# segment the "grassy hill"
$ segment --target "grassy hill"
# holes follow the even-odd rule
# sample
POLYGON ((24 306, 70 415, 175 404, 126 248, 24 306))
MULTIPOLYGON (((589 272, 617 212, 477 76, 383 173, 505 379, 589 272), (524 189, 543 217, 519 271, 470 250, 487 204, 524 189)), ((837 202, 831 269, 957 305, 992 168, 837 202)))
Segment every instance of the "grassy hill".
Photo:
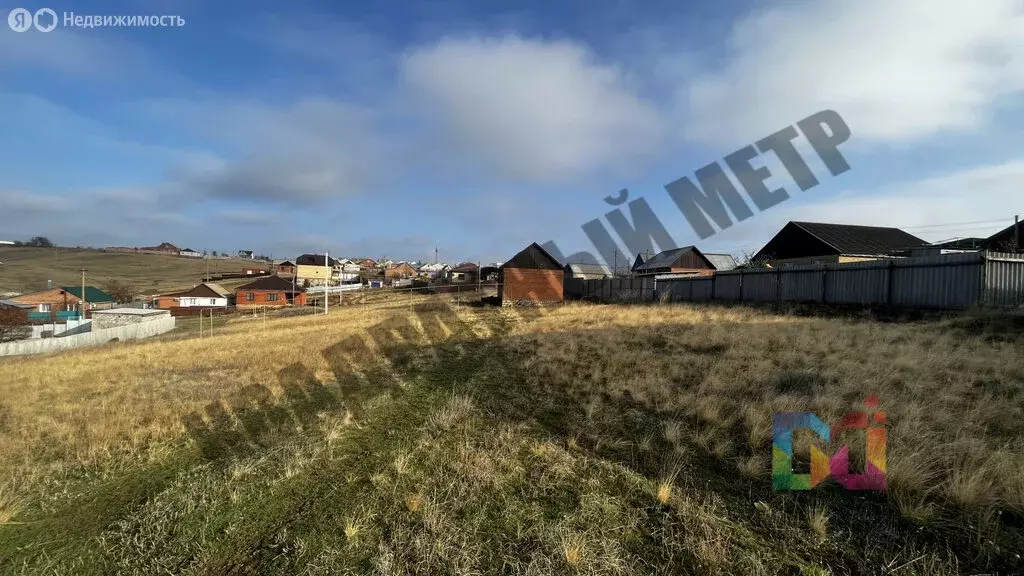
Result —
MULTIPOLYGON (((0 359, 0 574, 665 574, 892 575, 1020 574, 1024 510, 1024 344, 1017 328, 970 317, 931 323, 900 324, 778 315, 742 307, 569 305, 542 312, 453 305, 442 297, 410 296, 314 316, 274 319, 238 316, 211 337, 126 343, 44 357, 0 359), (774 492, 770 484, 771 412, 810 410, 832 423, 876 392, 888 414, 888 493, 851 492, 832 483, 804 492, 774 492)), ((864 454, 853 437, 854 462, 864 454)))
POLYGON ((0 293, 11 292, 23 293, 45 289, 48 280, 52 280, 54 286, 81 285, 81 269, 86 268, 86 283, 102 288, 111 280, 129 283, 142 293, 151 294, 189 288, 206 274, 208 265, 212 275, 221 272, 240 272, 243 267, 253 265, 252 260, 230 259, 192 259, 169 255, 108 252, 97 250, 66 248, 44 248, 0 246, 0 293))

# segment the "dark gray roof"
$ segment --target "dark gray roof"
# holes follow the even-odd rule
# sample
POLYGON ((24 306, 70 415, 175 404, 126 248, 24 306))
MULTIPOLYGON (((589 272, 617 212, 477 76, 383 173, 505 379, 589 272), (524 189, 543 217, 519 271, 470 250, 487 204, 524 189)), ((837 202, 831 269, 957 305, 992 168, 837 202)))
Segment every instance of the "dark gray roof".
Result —
POLYGON ((884 255, 913 248, 927 246, 927 242, 897 228, 808 222, 791 222, 796 226, 806 231, 837 250, 840 254, 853 255, 884 255))
POLYGON ((735 269, 738 265, 734 257, 729 254, 722 254, 704 253, 704 255, 711 263, 717 271, 725 271, 735 269))
POLYGON ((705 261, 707 260, 701 252, 694 246, 687 246, 683 247, 664 251, 648 259, 641 265, 633 269, 638 272, 667 268, 671 268, 688 252, 693 252, 694 255, 705 261))
POLYGON ((297 265, 318 266, 326 267, 327 265, 334 266, 338 263, 334 258, 329 258, 329 264, 325 264, 325 256, 318 254, 304 254, 298 257, 295 262, 297 265))

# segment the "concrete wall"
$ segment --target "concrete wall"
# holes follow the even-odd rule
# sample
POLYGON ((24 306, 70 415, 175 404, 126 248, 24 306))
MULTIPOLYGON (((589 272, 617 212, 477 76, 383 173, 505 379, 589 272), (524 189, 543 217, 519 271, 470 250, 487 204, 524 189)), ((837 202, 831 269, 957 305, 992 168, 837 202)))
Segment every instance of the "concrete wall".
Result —
POLYGON ((112 313, 93 314, 94 329, 99 330, 149 322, 164 317, 169 316, 169 312, 163 311, 152 311, 155 313, 149 314, 140 314, 128 313, 124 314, 112 313))
POLYGON ((0 356, 6 356, 45 353, 103 344, 115 339, 122 340, 141 339, 165 333, 175 328, 175 319, 169 315, 155 320, 114 328, 94 330, 87 333, 55 338, 29 340, 0 344, 0 356))
POLYGON ((69 320, 64 324, 48 324, 31 326, 32 333, 31 338, 40 338, 43 332, 47 331, 51 331, 54 336, 68 336, 82 333, 91 332, 92 319, 85 320, 69 320))

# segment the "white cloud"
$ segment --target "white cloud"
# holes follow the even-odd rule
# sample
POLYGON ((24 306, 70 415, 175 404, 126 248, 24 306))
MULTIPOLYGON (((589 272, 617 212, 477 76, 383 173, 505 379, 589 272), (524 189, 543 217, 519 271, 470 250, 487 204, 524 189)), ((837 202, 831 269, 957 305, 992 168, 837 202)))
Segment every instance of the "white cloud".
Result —
POLYGON ((762 136, 824 108, 836 109, 848 121, 856 139, 904 143, 945 130, 961 130, 981 127, 1007 96, 1019 96, 1024 89, 1024 4, 1019 0, 987 0, 975 3, 958 0, 825 0, 785 5, 750 15, 734 26, 730 57, 724 69, 699 77, 681 93, 688 101, 688 137, 707 142, 734 144, 762 136))
POLYGON ((522 180, 555 182, 573 179, 604 168, 625 169, 657 150, 664 132, 656 110, 633 91, 627 78, 618 67, 597 62, 584 46, 564 41, 541 41, 510 36, 498 39, 446 39, 408 54, 401 65, 402 77, 416 111, 424 115, 459 152, 461 162, 466 156, 481 161, 502 176, 522 180))
POLYGON ((276 107, 256 102, 162 102, 152 106, 153 114, 164 116, 200 135, 224 151, 218 154, 197 152, 182 157, 181 161, 168 174, 186 190, 217 198, 246 198, 293 202, 356 194, 380 184, 389 175, 385 165, 394 146, 374 131, 375 113, 346 103, 323 99, 305 99, 286 107, 276 107))

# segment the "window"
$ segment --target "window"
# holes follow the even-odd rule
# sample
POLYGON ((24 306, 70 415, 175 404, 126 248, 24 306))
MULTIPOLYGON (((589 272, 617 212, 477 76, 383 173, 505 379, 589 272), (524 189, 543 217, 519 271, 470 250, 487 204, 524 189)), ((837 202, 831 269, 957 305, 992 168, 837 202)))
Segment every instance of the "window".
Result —
POLYGON ((254 299, 254 293, 250 292, 249 291, 246 295, 246 300, 249 301, 253 301, 254 299))
POLYGON ((272 301, 270 302, 277 301, 278 294, 268 294, 267 297, 267 301, 272 301))
POLYGON ((39 312, 51 312, 51 304, 39 304, 39 312))
POLYGON ((216 299, 211 298, 209 302, 210 305, 216 305, 216 299))

